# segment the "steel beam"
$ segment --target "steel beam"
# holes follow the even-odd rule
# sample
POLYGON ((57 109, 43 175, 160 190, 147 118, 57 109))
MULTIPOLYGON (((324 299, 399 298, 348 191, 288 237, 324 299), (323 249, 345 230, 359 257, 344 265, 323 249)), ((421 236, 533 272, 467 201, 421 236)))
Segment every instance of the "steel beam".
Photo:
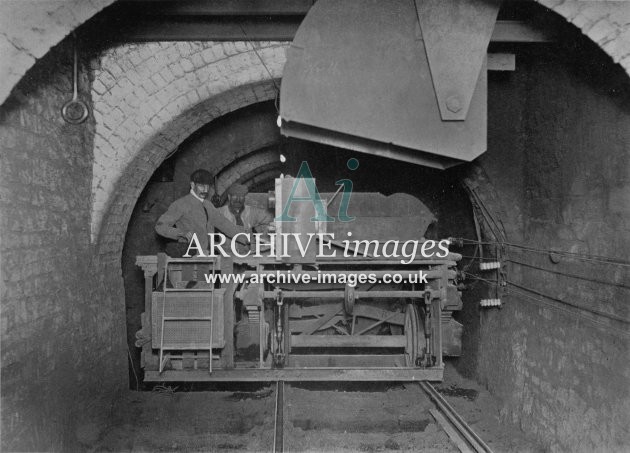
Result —
MULTIPOLYGON (((116 19, 116 28, 108 38, 118 42, 191 41, 221 41, 258 40, 292 41, 304 16, 279 14, 265 15, 208 15, 170 16, 166 15, 148 16, 144 14, 133 16, 133 21, 121 17, 116 19)), ((490 42, 541 43, 555 41, 554 36, 549 32, 538 29, 526 22, 518 21, 497 21, 490 42)), ((106 30, 105 24, 100 30, 106 30)))
POLYGON ((187 0, 123 0, 119 3, 123 4, 131 10, 141 12, 146 15, 183 15, 206 16, 225 16, 280 15, 293 15, 304 16, 313 4, 315 0, 187 0))

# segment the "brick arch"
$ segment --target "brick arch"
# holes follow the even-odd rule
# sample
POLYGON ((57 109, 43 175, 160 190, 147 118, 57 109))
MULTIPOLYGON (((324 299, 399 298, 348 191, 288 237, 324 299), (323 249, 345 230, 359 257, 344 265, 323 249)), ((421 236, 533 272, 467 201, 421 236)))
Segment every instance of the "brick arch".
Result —
POLYGON ((279 152, 277 149, 264 149, 245 156, 234 165, 229 168, 220 175, 218 185, 219 191, 223 191, 233 184, 238 183, 248 185, 248 181, 260 173, 269 169, 269 166, 280 167, 279 152))
POLYGON ((261 172, 253 176, 244 183, 249 187, 251 192, 259 191, 265 186, 269 186, 274 187, 274 182, 278 175, 279 170, 282 168, 280 165, 275 165, 269 169, 261 169, 261 172))
POLYGON ((136 202, 140 194, 153 173, 163 161, 190 133, 186 133, 182 125, 193 118, 200 123, 199 127, 230 111, 239 109, 253 103, 274 99, 276 93, 273 83, 269 81, 264 81, 257 84, 236 88, 216 96, 175 118, 156 134, 153 140, 138 151, 133 159, 123 171, 109 197, 110 201, 107 209, 102 217, 102 227, 98 236, 98 245, 100 254, 115 261, 119 261, 127 225, 136 202), (175 141, 172 149, 158 146, 154 143, 164 140, 164 136, 175 141))
MULTIPOLYGON (((217 191, 222 194, 233 182, 240 182, 243 175, 259 165, 264 165, 270 161, 279 161, 279 151, 272 154, 267 152, 279 144, 279 131, 274 124, 275 134, 263 133, 253 139, 249 135, 247 146, 236 146, 230 147, 231 143, 222 148, 212 147, 205 155, 205 163, 201 166, 217 176, 217 191)), ((179 180, 187 179, 192 171, 200 166, 196 165, 176 166, 174 179, 179 180)))
POLYGON ((29 69, 53 47, 59 43, 74 30, 116 0, 60 0, 52 2, 36 2, 32 1, 16 2, 8 1, 0 3, 0 62, 0 105, 4 103, 13 88, 21 79, 29 69))
POLYGON ((256 53, 252 49, 252 44, 243 42, 210 43, 154 43, 121 47, 110 50, 100 58, 100 68, 95 70, 93 87, 94 111, 96 122, 93 175, 92 239, 98 238, 102 253, 120 252, 127 224, 137 197, 153 172, 170 153, 174 152, 183 140, 203 125, 227 113, 254 103, 274 99, 285 60, 286 43, 269 42, 256 44, 256 53))
MULTIPOLYGON (((16 2, 0 2, 0 17, 5 18, 2 22, 3 32, 0 36, 0 61, 4 62, 0 70, 0 104, 4 103, 12 89, 35 62, 76 28, 117 0, 61 0, 45 5, 41 2, 20 2, 18 8, 16 2)), ((627 1, 545 0, 534 0, 556 13, 577 27, 608 54, 615 63, 620 63, 630 76, 630 33, 627 29, 628 17, 628 8, 627 1)))
POLYGON ((623 67, 628 75, 630 75, 630 29, 628 25, 630 21, 630 6, 626 0, 601 1, 567 0, 534 0, 538 3, 548 8, 578 28, 586 36, 596 44, 617 63, 623 67))

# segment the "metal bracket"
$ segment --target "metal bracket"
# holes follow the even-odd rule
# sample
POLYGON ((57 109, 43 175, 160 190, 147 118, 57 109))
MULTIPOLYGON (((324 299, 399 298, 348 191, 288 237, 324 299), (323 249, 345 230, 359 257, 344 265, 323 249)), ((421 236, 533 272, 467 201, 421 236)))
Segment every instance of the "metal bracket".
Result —
POLYGON ((462 121, 466 119, 478 78, 485 61, 487 49, 495 24, 501 0, 415 0, 416 8, 430 70, 442 120, 447 121, 462 121))

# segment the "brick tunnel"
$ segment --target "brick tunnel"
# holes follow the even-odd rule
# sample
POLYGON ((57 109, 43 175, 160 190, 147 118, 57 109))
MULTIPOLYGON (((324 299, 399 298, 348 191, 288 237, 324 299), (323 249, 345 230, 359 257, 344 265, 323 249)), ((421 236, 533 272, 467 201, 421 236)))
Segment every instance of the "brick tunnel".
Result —
POLYGON ((488 53, 515 55, 514 68, 488 71, 487 151, 471 162, 440 170, 281 135, 277 125, 279 88, 291 38, 312 2, 296 2, 283 12, 269 3, 255 14, 242 11, 235 2, 210 2, 198 12, 200 2, 93 1, 86 5, 66 0, 43 5, 3 3, 2 102, 0 109, 0 210, 2 451, 89 451, 92 432, 104 427, 118 398, 143 388, 140 350, 136 342, 144 304, 144 277, 135 257, 163 252, 165 244, 152 227, 171 202, 187 192, 190 172, 201 167, 216 175, 219 194, 235 183, 248 185, 250 192, 267 193, 280 174, 297 174, 301 162, 307 160, 322 192, 335 192, 335 181, 350 174, 345 162, 354 157, 361 165, 352 175, 355 192, 413 195, 438 219, 428 234, 433 238, 462 238, 463 308, 456 318, 463 326, 462 355, 449 361, 459 374, 477 382, 499 401, 501 423, 522 431, 551 451, 623 451, 630 448, 629 344, 630 102, 630 8, 627 3, 568 0, 505 2, 498 18, 513 35, 489 42, 488 53), (69 124, 61 116, 61 108, 73 95, 73 43, 78 42, 78 90, 90 113, 85 123, 69 124), (503 263, 500 277, 478 270, 483 257, 503 263), (482 307, 480 300, 501 299, 501 307, 482 307), (156 6, 153 15, 141 12, 156 6))

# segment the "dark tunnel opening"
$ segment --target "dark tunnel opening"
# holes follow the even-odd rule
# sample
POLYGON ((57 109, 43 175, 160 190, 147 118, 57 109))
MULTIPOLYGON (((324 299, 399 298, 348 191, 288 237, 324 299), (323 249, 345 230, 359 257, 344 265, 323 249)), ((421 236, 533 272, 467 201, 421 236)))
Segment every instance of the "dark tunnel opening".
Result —
MULTIPOLYGON (((156 171, 138 199, 128 226, 123 250, 122 261, 127 317, 127 337, 130 353, 129 384, 131 389, 143 388, 140 352, 135 333, 141 329, 141 314, 144 310, 144 279, 142 271, 136 264, 136 256, 153 254, 164 251, 166 241, 155 233, 154 226, 158 218, 175 199, 187 193, 189 189, 189 176, 196 168, 206 168, 216 175, 219 193, 224 192, 230 182, 237 182, 250 186, 250 193, 265 193, 274 189, 274 179, 282 175, 296 175, 303 162, 307 163, 320 191, 333 193, 340 187, 334 183, 344 177, 352 180, 354 193, 408 194, 423 202, 437 219, 426 231, 426 238, 437 240, 453 237, 474 238, 476 234, 471 205, 462 179, 469 170, 466 165, 443 171, 409 164, 382 157, 280 136, 276 123, 277 113, 273 101, 251 105, 218 118, 191 135, 156 171), (354 158, 359 163, 357 170, 350 170, 347 162, 354 158), (217 161, 226 163, 218 168, 217 161)), ((466 266, 476 252, 474 244, 466 244, 465 248, 451 249, 464 255, 461 265, 466 266)), ((464 307, 474 307, 473 299, 479 297, 477 289, 464 294, 464 307)), ((462 322, 464 317, 471 316, 470 309, 456 315, 456 319, 462 322)), ((464 354, 470 354, 473 350, 464 345, 464 354)), ((347 214, 352 215, 352 198, 347 214)), ((196 388, 209 388, 198 384, 196 388)))

